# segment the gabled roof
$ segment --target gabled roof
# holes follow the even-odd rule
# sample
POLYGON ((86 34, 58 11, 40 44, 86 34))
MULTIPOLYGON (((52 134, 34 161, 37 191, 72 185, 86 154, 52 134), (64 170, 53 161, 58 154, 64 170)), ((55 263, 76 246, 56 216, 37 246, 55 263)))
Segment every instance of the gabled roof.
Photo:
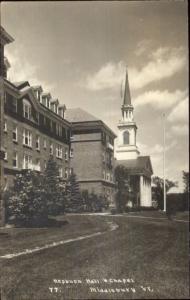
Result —
POLYGON ((14 41, 14 40, 10 34, 8 34, 8 33, 1 25, 0 28, 0 41, 4 43, 4 44, 8 44, 14 41))
POLYGON ((16 88, 20 90, 28 86, 30 86, 29 82, 27 81, 20 81, 18 82, 13 82, 14 86, 18 87, 16 88))
POLYGON ((72 109, 67 109, 66 111, 66 115, 65 117, 68 121, 73 122, 79 122, 92 121, 96 121, 101 120, 97 118, 91 114, 84 110, 80 108, 74 108, 72 109))
POLYGON ((63 105, 59 105, 58 109, 60 110, 64 109, 62 110, 66 110, 66 107, 64 103, 63 105))
POLYGON ((57 99, 52 99, 50 102, 50 104, 56 104, 54 103, 59 104, 59 100, 57 99))
POLYGON ((43 94, 42 92, 42 97, 46 97, 51 98, 51 94, 48 92, 44 92, 43 94))
POLYGON ((129 172, 131 175, 142 174, 140 173, 146 174, 146 173, 152 176, 153 172, 151 161, 149 156, 140 156, 136 158, 138 159, 121 160, 117 160, 116 163, 117 165, 121 165, 125 166, 126 170, 127 168, 129 172))
POLYGON ((42 92, 43 92, 43 90, 41 86, 39 85, 34 85, 36 86, 32 86, 33 90, 36 90, 34 91, 39 90, 42 92))

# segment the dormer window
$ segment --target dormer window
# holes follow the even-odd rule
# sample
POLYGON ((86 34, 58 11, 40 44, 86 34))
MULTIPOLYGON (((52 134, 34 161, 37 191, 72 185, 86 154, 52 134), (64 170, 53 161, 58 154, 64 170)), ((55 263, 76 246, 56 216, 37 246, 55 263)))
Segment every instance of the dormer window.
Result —
POLYGON ((66 108, 65 105, 64 106, 60 106, 58 109, 58 113, 63 119, 64 117, 64 113, 66 108))
POLYGON ((46 104, 47 108, 50 108, 50 99, 48 98, 46 98, 46 104))
POLYGON ((46 98, 44 96, 42 99, 42 103, 45 107, 46 105, 46 98))
POLYGON ((23 115, 26 119, 30 120, 31 118, 31 105, 28 101, 24 99, 23 102, 23 115))

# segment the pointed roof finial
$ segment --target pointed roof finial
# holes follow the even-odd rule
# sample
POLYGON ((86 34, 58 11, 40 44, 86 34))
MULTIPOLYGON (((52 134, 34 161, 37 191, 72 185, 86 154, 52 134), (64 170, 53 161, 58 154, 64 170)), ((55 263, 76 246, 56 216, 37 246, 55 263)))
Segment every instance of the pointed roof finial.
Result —
POLYGON ((131 99, 129 85, 128 76, 127 65, 126 67, 126 73, 125 88, 123 102, 123 106, 127 106, 130 105, 131 107, 131 99))

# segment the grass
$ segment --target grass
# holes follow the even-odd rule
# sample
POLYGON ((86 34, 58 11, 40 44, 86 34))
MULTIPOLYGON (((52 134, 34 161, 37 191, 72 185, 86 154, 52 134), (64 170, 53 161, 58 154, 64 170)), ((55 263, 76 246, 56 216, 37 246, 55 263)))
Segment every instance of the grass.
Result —
MULTIPOLYGON (((4 261, 2 263, 3 272, 1 276, 2 293, 6 300, 19 300, 26 299, 30 300, 67 299, 161 299, 184 299, 189 297, 188 283, 188 225, 184 223, 178 223, 174 221, 150 219, 143 219, 123 217, 81 216, 68 216, 69 224, 62 228, 37 230, 13 230, 8 239, 13 247, 24 247, 38 242, 62 238, 66 238, 97 231, 107 228, 106 220, 115 222, 119 225, 119 229, 93 238, 75 242, 26 256, 4 261), (90 287, 107 288, 129 288, 129 292, 109 293, 90 292, 90 287), (123 279, 133 279, 134 283, 125 284, 121 283, 106 284, 102 280, 110 278, 123 279), (76 279, 81 280, 82 284, 72 284, 54 283, 53 279, 76 279), (97 279, 100 283, 88 284, 85 279, 97 279), (51 293, 48 287, 58 287, 58 292, 51 293), (143 291, 142 286, 151 288, 154 292, 143 291), (135 288, 136 292, 132 293, 131 287, 135 288)), ((1 251, 5 253, 7 249, 7 242, 2 242, 1 251)))

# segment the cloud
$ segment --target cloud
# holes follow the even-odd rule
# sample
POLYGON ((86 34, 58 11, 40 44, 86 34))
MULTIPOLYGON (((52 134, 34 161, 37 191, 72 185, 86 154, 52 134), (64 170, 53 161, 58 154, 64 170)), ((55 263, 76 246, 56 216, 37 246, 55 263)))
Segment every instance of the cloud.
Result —
MULTIPOLYGON (((182 47, 176 48, 171 48, 165 47, 163 48, 159 48, 153 52, 149 56, 149 61, 140 69, 133 67, 128 68, 129 78, 129 83, 132 89, 134 90, 142 88, 153 82, 155 82, 172 76, 178 72, 184 67, 186 62, 186 58, 182 47)), ((120 88, 121 82, 125 79, 126 64, 122 61, 117 63, 109 62, 101 67, 98 71, 93 74, 88 75, 83 85, 90 90, 96 91, 100 90, 120 88)), ((141 54, 144 49, 141 49, 141 54)))
POLYGON ((7 49, 5 54, 9 61, 11 66, 8 72, 7 78, 12 82, 25 81, 29 81, 30 85, 40 85, 42 86, 44 90, 50 91, 54 88, 54 84, 45 82, 45 81, 40 79, 38 76, 38 68, 35 66, 29 63, 29 62, 23 54, 22 48, 18 46, 17 49, 11 51, 7 49))
MULTIPOLYGON (((159 160, 163 154, 163 145, 161 144, 155 144, 155 145, 151 147, 147 145, 142 143, 138 143, 138 147, 142 155, 148 155, 146 154, 156 157, 158 157, 159 160)), ((166 152, 173 148, 177 143, 174 139, 169 145, 166 145, 165 150, 166 152)))
POLYGON ((116 64, 110 62, 105 65, 97 72, 92 75, 88 75, 86 82, 86 87, 91 90, 101 90, 119 87, 123 79, 124 75, 125 66, 123 62, 122 61, 116 64))
POLYGON ((166 48, 160 48, 158 49, 150 55, 151 59, 150 60, 145 66, 140 69, 136 68, 132 68, 129 70, 131 86, 132 89, 139 89, 144 87, 153 82, 159 81, 165 78, 168 78, 172 76, 178 72, 185 66, 186 62, 186 58, 183 52, 183 51, 182 47, 178 48, 170 48, 164 47, 166 48))
POLYGON ((188 122, 188 98, 183 99, 185 100, 180 101, 177 105, 177 107, 176 105, 168 116, 168 121, 173 122, 188 122))
POLYGON ((176 135, 183 136, 187 136, 188 134, 188 132, 189 128, 187 124, 185 125, 173 125, 171 128, 172 132, 176 135))
POLYGON ((147 49, 151 50, 150 49, 151 44, 151 40, 145 39, 141 41, 137 44, 137 48, 135 52, 135 53, 137 56, 141 56, 142 54, 147 53, 147 49))
POLYGON ((144 105, 149 105, 156 109, 166 109, 171 107, 174 106, 174 105, 185 97, 187 93, 187 91, 175 90, 177 91, 171 92, 170 92, 167 90, 162 91, 158 90, 151 90, 137 96, 133 101, 136 107, 144 105))

